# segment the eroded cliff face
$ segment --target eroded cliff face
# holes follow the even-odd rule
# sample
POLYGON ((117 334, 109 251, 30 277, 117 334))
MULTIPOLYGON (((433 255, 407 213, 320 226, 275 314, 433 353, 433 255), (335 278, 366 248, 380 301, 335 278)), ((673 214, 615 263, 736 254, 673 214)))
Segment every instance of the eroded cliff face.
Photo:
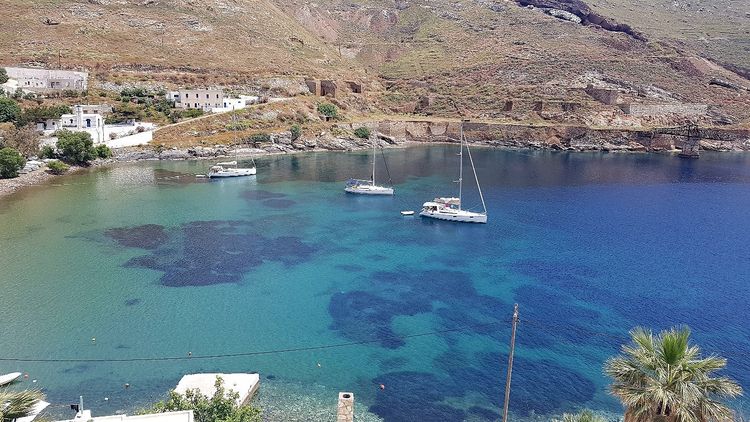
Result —
MULTIPOLYGON (((538 126, 472 122, 464 123, 464 132, 468 142, 500 147, 586 151, 600 150, 605 151, 668 151, 682 148, 684 138, 667 135, 652 135, 649 131, 639 130, 597 129, 581 126, 538 126)), ((373 132, 392 142, 457 142, 460 136, 460 122, 436 121, 383 121, 361 124, 370 127, 373 132)), ((728 151, 750 151, 750 130, 722 130, 723 141, 701 140, 701 148, 705 150, 728 151)), ((341 125, 343 129, 353 129, 360 125, 341 125)))

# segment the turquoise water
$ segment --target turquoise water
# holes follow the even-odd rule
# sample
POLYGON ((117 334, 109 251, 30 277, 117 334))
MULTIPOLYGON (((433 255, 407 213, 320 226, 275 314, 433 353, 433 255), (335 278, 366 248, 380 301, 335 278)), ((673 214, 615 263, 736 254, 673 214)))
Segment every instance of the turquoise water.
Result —
MULTIPOLYGON (((71 416, 64 408, 81 394, 96 414, 131 411, 161 397, 186 373, 201 371, 259 371, 263 380, 259 400, 269 420, 332 420, 338 391, 354 391, 360 420, 497 420, 502 400, 513 302, 520 303, 520 318, 510 409, 518 417, 554 414, 583 407, 619 413, 619 404, 607 395, 602 363, 626 341, 627 331, 638 324, 659 329, 682 323, 692 326, 697 343, 730 359, 728 373, 750 388, 750 303, 750 247, 750 155, 706 154, 697 161, 663 155, 551 153, 478 149, 473 152, 491 218, 488 225, 465 225, 399 216, 400 209, 415 209, 436 195, 455 194, 457 147, 433 146, 386 151, 388 169, 397 189, 393 199, 344 195, 342 182, 350 177, 367 177, 368 153, 329 153, 268 157, 258 160, 258 178, 212 181, 192 177, 208 169, 210 162, 151 162, 120 165, 56 179, 56 185, 31 188, 0 201, 0 358, 27 358, 38 361, 0 360, 0 372, 23 371, 30 377, 18 386, 44 388, 55 414, 71 416), (182 356, 181 360, 126 360, 182 356), (70 361, 113 358, 116 362, 70 361)), ((469 186, 465 202, 478 205, 476 190, 469 186)))

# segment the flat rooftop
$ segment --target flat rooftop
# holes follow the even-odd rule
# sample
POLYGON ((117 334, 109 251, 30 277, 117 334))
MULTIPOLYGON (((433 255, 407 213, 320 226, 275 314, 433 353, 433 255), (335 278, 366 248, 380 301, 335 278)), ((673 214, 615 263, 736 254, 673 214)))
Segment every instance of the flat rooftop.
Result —
POLYGON ((224 382, 224 387, 226 391, 234 391, 238 393, 239 397, 237 401, 237 406, 245 404, 251 399, 259 387, 260 377, 258 373, 233 373, 229 374, 217 373, 205 373, 201 374, 189 374, 182 377, 174 391, 180 394, 184 394, 188 390, 198 390, 202 394, 212 398, 216 391, 215 384, 217 376, 222 378, 224 382))

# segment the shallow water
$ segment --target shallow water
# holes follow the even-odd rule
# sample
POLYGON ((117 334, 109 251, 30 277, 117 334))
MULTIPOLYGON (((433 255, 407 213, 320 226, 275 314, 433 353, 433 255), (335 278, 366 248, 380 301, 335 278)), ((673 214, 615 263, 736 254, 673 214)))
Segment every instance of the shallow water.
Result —
MULTIPOLYGON (((464 225, 400 216, 399 210, 414 209, 434 196, 455 194, 457 147, 435 146, 386 151, 388 170, 397 190, 393 199, 344 195, 343 180, 368 176, 368 153, 331 153, 270 157, 258 160, 258 177, 213 182, 192 177, 206 172, 210 162, 147 162, 96 169, 84 175, 60 177, 55 185, 30 188, 0 201, 0 357, 63 360, 55 362, 0 361, 0 372, 25 371, 30 378, 18 386, 44 388, 55 414, 73 416, 64 408, 81 394, 96 414, 131 411, 163 396, 186 373, 202 371, 258 371, 263 379, 260 401, 269 420, 332 420, 338 391, 354 391, 360 420, 495 420, 502 404, 512 305, 519 302, 520 316, 510 409, 518 417, 559 413, 584 406, 618 413, 620 405, 608 395, 601 365, 627 338, 627 331, 638 324, 657 329, 688 323, 698 344, 729 359, 728 374, 750 388, 749 326, 750 232, 750 155, 704 154, 698 161, 663 155, 531 152, 474 149, 473 154, 491 217, 488 225, 464 225), (183 360, 126 361, 133 358, 188 357, 183 360), (115 359, 119 362, 74 362, 67 359, 115 359)), ((468 178, 465 204, 478 204, 478 197, 468 178)), ((389 178, 380 159, 378 175, 389 178)))

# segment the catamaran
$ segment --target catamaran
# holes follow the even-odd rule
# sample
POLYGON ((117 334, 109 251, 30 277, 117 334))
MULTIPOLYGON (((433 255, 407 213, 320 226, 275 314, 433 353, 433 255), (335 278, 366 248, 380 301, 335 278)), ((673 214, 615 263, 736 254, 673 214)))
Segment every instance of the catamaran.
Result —
POLYGON ((391 187, 388 187, 376 185, 375 178, 375 164, 376 146, 373 140, 372 171, 372 176, 371 180, 349 179, 346 183, 345 192, 354 194, 375 195, 393 195, 395 190, 391 187))
MULTIPOLYGON (((207 177, 210 178, 219 178, 238 177, 256 175, 257 171, 254 159, 251 158, 253 165, 249 168, 239 168, 236 159, 236 148, 235 150, 235 161, 223 162, 218 163, 210 168, 207 177)), ((234 145, 237 145, 236 132, 235 114, 233 109, 232 114, 234 141, 234 145)))
POLYGON ((458 181, 459 187, 459 197, 440 197, 436 198, 432 201, 424 203, 420 216, 424 217, 457 222, 482 223, 487 223, 487 211, 469 148, 468 143, 465 142, 463 130, 463 122, 462 120, 460 131, 460 156, 459 177, 458 181), (474 177, 482 204, 483 212, 470 211, 462 208, 463 174, 463 157, 464 145, 471 164, 474 177))

